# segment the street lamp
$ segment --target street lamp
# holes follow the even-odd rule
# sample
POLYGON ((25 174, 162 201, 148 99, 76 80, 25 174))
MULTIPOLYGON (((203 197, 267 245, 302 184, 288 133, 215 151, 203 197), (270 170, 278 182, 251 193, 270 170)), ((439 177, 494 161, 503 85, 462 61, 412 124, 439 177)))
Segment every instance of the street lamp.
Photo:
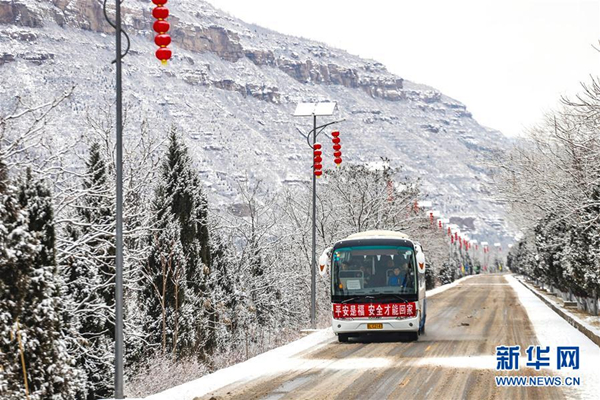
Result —
POLYGON ((121 25, 121 0, 115 0, 115 20, 114 24, 108 17, 106 7, 108 0, 104 0, 103 7, 104 15, 107 21, 116 31, 116 58, 112 63, 116 65, 116 184, 116 206, 115 267, 115 379, 114 383, 115 391, 115 399, 124 399, 123 382, 124 358, 123 335, 123 215, 122 140, 122 58, 127 55, 130 45, 130 40, 128 35, 121 25), (125 36, 126 42, 126 50, 122 52, 121 35, 125 36))
MULTIPOLYGON (((299 103, 293 115, 296 117, 313 117, 313 129, 307 134, 301 133, 306 139, 309 146, 314 150, 314 146, 316 142, 317 135, 326 127, 341 121, 335 121, 317 127, 317 116, 332 116, 336 107, 336 102, 320 102, 318 103, 299 103), (312 132, 312 144, 309 140, 312 132)), ((316 175, 313 170, 312 177, 312 251, 311 274, 311 305, 310 316, 312 329, 316 329, 316 175)))

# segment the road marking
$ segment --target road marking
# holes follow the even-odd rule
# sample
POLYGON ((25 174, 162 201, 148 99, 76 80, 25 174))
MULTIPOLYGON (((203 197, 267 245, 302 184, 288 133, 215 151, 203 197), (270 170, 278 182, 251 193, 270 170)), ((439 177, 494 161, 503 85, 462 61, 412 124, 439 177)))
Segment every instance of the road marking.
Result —
POLYGON ((427 351, 431 348, 431 345, 427 346, 428 347, 424 350, 427 351))

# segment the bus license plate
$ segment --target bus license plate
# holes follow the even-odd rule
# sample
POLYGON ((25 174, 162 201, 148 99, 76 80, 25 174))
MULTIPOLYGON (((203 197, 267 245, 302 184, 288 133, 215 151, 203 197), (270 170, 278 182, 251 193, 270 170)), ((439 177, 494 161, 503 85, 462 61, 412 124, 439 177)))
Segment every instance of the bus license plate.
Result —
POLYGON ((383 329, 383 324, 381 323, 371 323, 367 324, 367 329, 383 329))

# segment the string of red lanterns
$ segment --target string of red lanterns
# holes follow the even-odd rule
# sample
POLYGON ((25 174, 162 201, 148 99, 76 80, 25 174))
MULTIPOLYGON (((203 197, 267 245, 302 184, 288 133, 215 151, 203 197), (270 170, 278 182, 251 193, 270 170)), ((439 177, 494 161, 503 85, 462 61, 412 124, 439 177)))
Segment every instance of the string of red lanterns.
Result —
POLYGON ((169 10, 164 6, 169 0, 151 0, 156 6, 152 12, 153 17, 157 19, 152 26, 157 35, 155 37, 155 44, 160 47, 156 51, 155 56, 160 60, 163 65, 166 65, 168 60, 171 58, 172 54, 171 50, 166 47, 171 43, 171 37, 166 33, 170 30, 170 25, 166 20, 169 15, 169 10))
MULTIPOLYGON (((314 175, 318 177, 322 176, 323 173, 322 168, 322 145, 316 142, 313 147, 313 165, 314 175)), ((339 136, 340 132, 335 130, 332 134, 333 138, 332 138, 334 154, 334 162, 338 167, 342 162, 341 153, 341 140, 339 136)))
POLYGON ((333 139, 332 137, 333 147, 334 152, 333 154, 335 158, 334 159, 335 164, 338 166, 342 163, 342 159, 341 144, 340 145, 341 140, 339 136, 341 132, 337 131, 332 132, 333 139))
POLYGON ((318 177, 322 175, 322 153, 321 148, 322 148, 321 144, 317 143, 315 143, 313 147, 313 164, 314 174, 318 177))

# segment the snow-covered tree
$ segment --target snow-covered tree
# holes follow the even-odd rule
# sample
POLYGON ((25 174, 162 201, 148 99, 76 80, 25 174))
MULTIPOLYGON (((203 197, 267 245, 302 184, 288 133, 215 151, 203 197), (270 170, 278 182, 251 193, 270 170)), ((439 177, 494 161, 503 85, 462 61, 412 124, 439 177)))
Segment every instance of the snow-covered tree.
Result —
POLYGON ((114 280, 115 270, 114 257, 115 253, 114 238, 114 197, 108 179, 107 163, 97 142, 90 146, 85 173, 77 201, 73 203, 73 209, 70 221, 65 227, 67 237, 63 238, 62 255, 63 262, 61 268, 68 289, 70 316, 79 337, 78 362, 87 373, 88 399, 110 396, 113 389, 114 355, 114 280))
POLYGON ((61 309, 63 305, 55 261, 53 217, 50 191, 41 183, 33 180, 29 171, 19 190, 10 184, 4 163, 0 159, 0 294, 0 328, 2 332, 0 343, 0 357, 2 368, 0 375, 0 397, 8 399, 21 399, 27 396, 32 399, 77 399, 85 392, 82 372, 75 368, 73 356, 68 352, 68 340, 63 337, 64 322, 61 309))
POLYGON ((561 108, 548 116, 545 122, 531 129, 526 140, 497 162, 500 171, 496 178, 499 189, 509 204, 511 218, 525 234, 522 243, 511 251, 511 267, 576 294, 597 297, 600 286, 600 270, 597 255, 600 251, 600 221, 599 217, 600 199, 598 192, 600 185, 600 82, 594 78, 591 83, 583 85, 583 91, 573 100, 563 99, 561 108))
POLYGON ((161 344, 163 351, 174 351, 178 355, 196 354, 205 358, 213 351, 216 344, 212 325, 214 312, 207 285, 211 266, 210 243, 208 227, 207 202, 198 173, 194 169, 186 147, 177 131, 173 129, 170 134, 167 151, 161 167, 161 175, 156 190, 152 211, 154 217, 153 230, 148 239, 151 250, 145 270, 145 279, 141 296, 147 313, 144 331, 149 332, 152 344, 161 344))

